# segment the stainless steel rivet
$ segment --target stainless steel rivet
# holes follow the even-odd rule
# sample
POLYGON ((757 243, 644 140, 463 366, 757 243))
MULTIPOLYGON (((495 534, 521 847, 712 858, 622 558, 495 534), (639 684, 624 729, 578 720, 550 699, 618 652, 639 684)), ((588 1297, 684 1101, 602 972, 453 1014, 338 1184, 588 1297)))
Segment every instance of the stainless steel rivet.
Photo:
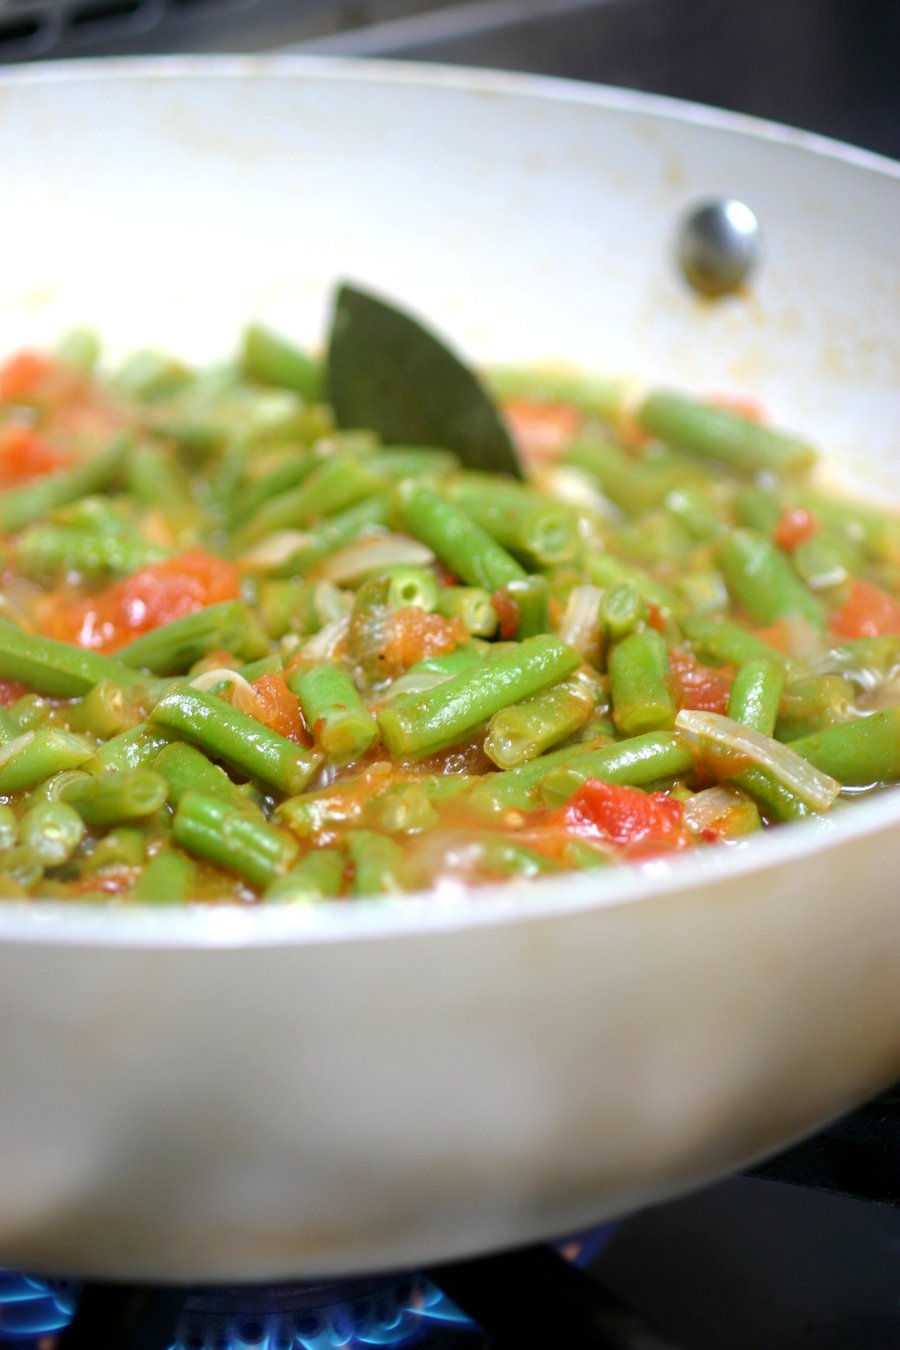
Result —
POLYGON ((762 250, 762 234, 756 215, 744 202, 736 199, 721 198, 706 201, 691 209, 680 222, 677 240, 677 254, 680 267, 689 284, 705 296, 721 296, 734 290, 747 281, 759 261, 762 250))

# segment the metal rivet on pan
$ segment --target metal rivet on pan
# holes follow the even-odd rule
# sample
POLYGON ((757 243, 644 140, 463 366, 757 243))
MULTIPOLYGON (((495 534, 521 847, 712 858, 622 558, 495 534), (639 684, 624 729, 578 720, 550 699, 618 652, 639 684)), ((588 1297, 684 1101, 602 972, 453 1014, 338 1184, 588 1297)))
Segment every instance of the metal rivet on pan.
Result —
POLYGON ((677 241, 677 255, 682 272, 690 285, 704 296, 721 296, 733 291, 748 279, 759 261, 762 249, 762 234, 756 215, 745 203, 736 199, 721 198, 706 201, 691 209, 681 220, 677 241))

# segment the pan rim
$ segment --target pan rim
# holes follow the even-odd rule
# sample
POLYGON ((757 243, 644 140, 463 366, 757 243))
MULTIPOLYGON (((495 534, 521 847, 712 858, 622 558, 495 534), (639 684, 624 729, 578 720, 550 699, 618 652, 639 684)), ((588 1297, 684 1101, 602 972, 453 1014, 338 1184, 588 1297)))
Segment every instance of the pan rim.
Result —
MULTIPOLYGON (((0 944, 122 947, 127 949, 176 948, 204 950, 413 938, 440 931, 531 922, 707 889, 730 877, 766 873, 824 850, 833 851, 856 840, 900 828, 900 789, 889 789, 837 819, 811 820, 785 826, 737 848, 727 846, 676 858, 623 866, 601 876, 582 873, 476 887, 447 895, 430 890, 399 898, 362 899, 338 906, 328 901, 284 908, 206 903, 177 909, 146 904, 126 907, 66 904, 38 899, 0 902, 0 944)), ((293 54, 143 56, 38 62, 0 72, 0 91, 9 88, 154 79, 175 84, 206 79, 278 79, 441 88, 488 97, 524 96, 551 103, 582 104, 706 128, 804 151, 900 182, 900 162, 822 135, 759 118, 657 94, 549 76, 408 61, 293 54)))

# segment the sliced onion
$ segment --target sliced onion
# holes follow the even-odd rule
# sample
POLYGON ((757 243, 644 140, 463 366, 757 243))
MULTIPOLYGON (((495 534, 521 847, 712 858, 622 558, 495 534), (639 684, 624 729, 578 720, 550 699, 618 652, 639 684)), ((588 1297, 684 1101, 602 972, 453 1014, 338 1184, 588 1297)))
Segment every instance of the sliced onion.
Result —
POLYGON ((684 710, 676 716, 675 725, 699 748, 704 742, 720 750, 730 751, 764 768, 811 807, 818 810, 827 810, 842 788, 839 782, 816 768, 789 747, 718 713, 684 710))
POLYGON ((435 556, 432 550, 418 541, 403 535, 393 534, 366 535, 324 561, 312 571, 311 575, 340 584, 358 580, 370 574, 395 566, 426 566, 433 562, 435 556))
POLYGON ((599 614, 599 607, 602 596, 601 588, 587 584, 574 587, 571 591, 559 630, 559 638, 585 658, 596 654, 600 633, 599 614))
POLYGON ((279 565, 287 561, 306 545, 310 537, 306 532, 293 529, 285 529, 268 535, 241 556, 240 561, 244 566, 265 568, 279 565))
POLYGON ((315 662, 330 660, 346 637, 349 630, 350 621, 349 616, 341 616, 324 625, 322 629, 303 644, 301 649, 303 657, 308 660, 315 662))
POLYGON ((734 808, 736 804, 742 800, 737 790, 720 784, 700 791, 686 801, 684 805, 683 818, 688 828, 697 833, 711 828, 734 808))
POLYGON ((205 691, 221 683, 229 683, 231 687, 230 698, 231 705, 241 711, 253 716, 259 708, 258 696, 250 683, 236 671, 226 668, 216 668, 202 673, 190 681, 191 686, 205 691))

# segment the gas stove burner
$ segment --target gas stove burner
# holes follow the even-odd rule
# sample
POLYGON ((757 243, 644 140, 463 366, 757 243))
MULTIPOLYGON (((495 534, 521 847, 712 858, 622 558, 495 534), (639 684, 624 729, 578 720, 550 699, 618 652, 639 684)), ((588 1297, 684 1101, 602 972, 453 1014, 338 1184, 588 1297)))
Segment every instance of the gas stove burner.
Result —
POLYGON ((218 1288, 193 1292, 186 1303, 171 1350, 361 1350, 365 1347, 414 1347, 439 1326, 461 1330, 474 1328, 474 1324, 438 1289, 421 1275, 386 1283, 382 1280, 279 1286, 270 1289, 218 1288))
POLYGON ((36 1342, 65 1328, 73 1319, 80 1289, 76 1282, 35 1278, 14 1271, 0 1270, 0 1345, 7 1343, 22 1346, 23 1342, 36 1342))
MULTIPOLYGON (((254 1287, 219 1287, 196 1290, 187 1295, 174 1326, 174 1338, 159 1350, 363 1350, 367 1347, 427 1350, 437 1330, 460 1332, 475 1330, 475 1324, 426 1278, 419 1275, 390 1281, 376 1280, 254 1287)), ((62 1332, 72 1323, 81 1295, 79 1283, 43 1279, 0 1270, 0 1346, 28 1350, 54 1350, 62 1332)))

